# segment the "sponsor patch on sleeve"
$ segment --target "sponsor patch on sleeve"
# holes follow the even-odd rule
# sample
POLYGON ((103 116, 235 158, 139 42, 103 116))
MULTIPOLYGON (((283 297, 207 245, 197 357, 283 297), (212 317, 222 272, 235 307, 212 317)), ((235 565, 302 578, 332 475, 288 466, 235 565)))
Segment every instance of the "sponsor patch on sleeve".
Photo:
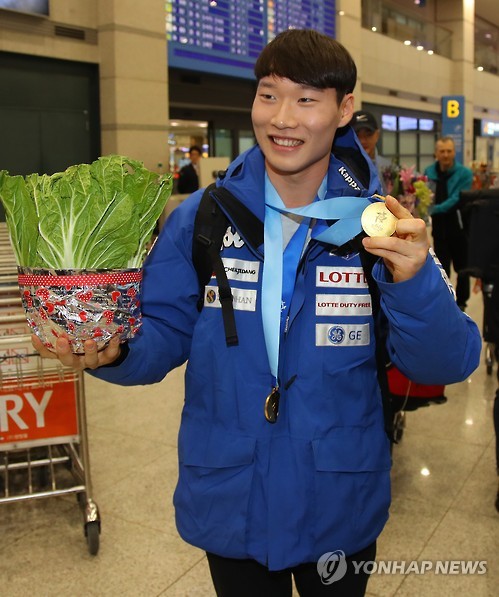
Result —
POLYGON ((354 324, 316 324, 316 346, 344 347, 349 346, 366 346, 370 344, 370 328, 369 323, 356 325, 354 324))

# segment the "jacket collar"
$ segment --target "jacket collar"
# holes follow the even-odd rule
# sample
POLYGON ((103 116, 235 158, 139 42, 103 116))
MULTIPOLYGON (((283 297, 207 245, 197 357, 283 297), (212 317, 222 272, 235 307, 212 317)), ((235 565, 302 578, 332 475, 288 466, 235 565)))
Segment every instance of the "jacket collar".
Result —
MULTIPOLYGON (((265 209, 264 196, 265 165, 263 154, 258 145, 256 145, 237 157, 229 166, 223 178, 217 181, 217 186, 223 186, 235 196, 263 222, 265 209)), ((365 187, 363 194, 373 194, 379 191, 380 186, 377 171, 372 161, 368 157, 350 126, 346 126, 338 130, 333 143, 333 154, 337 147, 339 153, 348 151, 365 171, 369 182, 365 187)), ((328 181, 337 180, 338 162, 332 155, 328 172, 328 181)), ((346 181, 344 194, 348 194, 349 187, 346 181)), ((356 194, 352 188, 352 194, 356 194)))

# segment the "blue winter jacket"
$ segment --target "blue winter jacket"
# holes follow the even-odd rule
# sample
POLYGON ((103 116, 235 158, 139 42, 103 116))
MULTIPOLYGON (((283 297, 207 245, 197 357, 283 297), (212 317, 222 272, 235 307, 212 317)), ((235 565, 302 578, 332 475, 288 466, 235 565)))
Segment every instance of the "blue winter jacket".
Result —
MULTIPOLYGON (((280 365, 281 395, 278 421, 271 425, 264 417, 264 402, 272 386, 261 318, 261 295, 263 247, 251 248, 232 226, 228 228, 221 251, 233 293, 239 345, 227 348, 215 279, 206 287, 201 314, 196 307, 199 295, 198 280, 191 259, 194 217, 202 194, 200 190, 183 202, 169 217, 145 266, 142 299, 143 325, 137 337, 129 342, 129 354, 119 366, 101 368, 95 373, 99 378, 125 385, 160 382, 169 371, 188 360, 185 377, 185 399, 178 444, 179 478, 174 497, 178 532, 188 542, 210 552, 233 558, 252 558, 275 570, 318 560, 322 554, 339 549, 351 555, 375 541, 386 522, 390 501, 390 448, 384 427, 381 397, 377 379, 371 298, 358 254, 337 256, 330 246, 311 240, 299 266, 287 334, 281 343, 280 365)), ((416 382, 446 384, 463 380, 478 366, 481 339, 475 323, 458 308, 439 268, 430 256, 414 279, 394 284, 381 263, 372 270, 389 324, 388 349, 395 366, 416 382)), ((239 157, 220 181, 262 220, 264 216, 264 159, 257 146, 239 157)), ((332 156, 327 180, 345 194, 357 185, 354 175, 332 156)), ((378 189, 374 168, 369 193, 378 189)), ((354 146, 353 135, 347 134, 343 142, 354 146)))

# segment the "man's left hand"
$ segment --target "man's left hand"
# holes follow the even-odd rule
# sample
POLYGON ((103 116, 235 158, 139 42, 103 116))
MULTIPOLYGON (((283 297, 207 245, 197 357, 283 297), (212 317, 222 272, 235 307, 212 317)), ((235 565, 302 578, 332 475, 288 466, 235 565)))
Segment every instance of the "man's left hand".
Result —
POLYGON ((430 245, 425 222, 421 219, 413 217, 409 211, 405 208, 393 196, 386 196, 386 206, 398 219, 395 233, 390 237, 366 237, 361 241, 368 252, 383 258, 385 265, 392 275, 394 282, 400 282, 412 278, 423 266, 426 261, 430 245))

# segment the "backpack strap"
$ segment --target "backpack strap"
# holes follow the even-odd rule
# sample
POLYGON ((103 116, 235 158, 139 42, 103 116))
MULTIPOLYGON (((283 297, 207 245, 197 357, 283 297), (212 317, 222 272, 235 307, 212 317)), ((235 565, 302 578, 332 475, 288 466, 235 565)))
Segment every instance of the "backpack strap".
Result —
POLYGON ((193 234, 192 259, 198 278, 200 287, 204 288, 211 278, 214 271, 211 257, 207 249, 216 239, 220 239, 220 247, 226 228, 226 220, 220 212, 217 204, 212 198, 210 194, 215 187, 215 182, 206 187, 203 193, 195 218, 193 234))
POLYGON ((200 297, 198 301, 198 311, 202 310, 204 303, 204 289, 214 272, 217 280, 227 346, 233 346, 238 345, 238 340, 234 312, 232 292, 220 254, 221 245, 229 223, 228 215, 247 243, 254 247, 259 247, 263 242, 264 235, 263 222, 256 217, 252 212, 226 189, 213 183, 204 190, 196 215, 194 226, 192 257, 194 266, 198 275, 200 290, 200 297))
POLYGON ((193 263, 197 273, 200 287, 200 295, 198 301, 198 312, 202 309, 204 302, 204 289, 214 271, 217 281, 227 346, 234 346, 238 344, 238 340, 235 322, 232 293, 220 254, 220 249, 227 226, 227 218, 210 194, 217 186, 213 183, 205 189, 195 218, 192 255, 193 263))
POLYGON ((381 308, 380 291, 373 277, 372 271, 378 257, 366 251, 363 247, 359 249, 359 254, 371 297, 373 318, 374 322, 374 332, 376 345, 375 350, 377 369, 377 377, 381 392, 383 408, 385 430, 391 443, 394 443, 394 414, 392 404, 391 394, 389 388, 387 368, 391 364, 386 346, 388 328, 385 316, 381 308))

